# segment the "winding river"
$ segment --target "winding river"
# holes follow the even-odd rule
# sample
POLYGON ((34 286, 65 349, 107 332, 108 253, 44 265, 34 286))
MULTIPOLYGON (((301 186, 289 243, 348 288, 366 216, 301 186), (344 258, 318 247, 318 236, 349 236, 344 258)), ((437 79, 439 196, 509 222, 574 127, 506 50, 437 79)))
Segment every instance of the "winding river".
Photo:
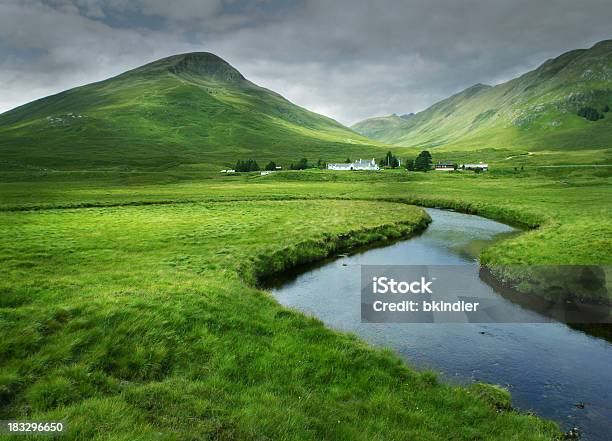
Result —
MULTIPOLYGON (((468 323, 450 324, 361 323, 360 308, 360 265, 465 265, 465 271, 473 274, 473 284, 487 285, 479 277, 479 265, 476 257, 484 246, 519 232, 510 226, 476 216, 428 208, 433 222, 423 234, 414 238, 347 256, 306 268, 273 282, 271 291, 281 304, 295 308, 319 318, 332 328, 354 333, 376 346, 391 348, 413 367, 439 371, 445 380, 464 384, 479 380, 508 387, 512 394, 514 406, 524 411, 531 410, 543 417, 557 421, 564 430, 579 426, 584 440, 601 441, 612 439, 612 345, 606 341, 590 336, 559 323, 472 324, 468 323)), ((516 306, 518 314, 536 314, 516 306)))

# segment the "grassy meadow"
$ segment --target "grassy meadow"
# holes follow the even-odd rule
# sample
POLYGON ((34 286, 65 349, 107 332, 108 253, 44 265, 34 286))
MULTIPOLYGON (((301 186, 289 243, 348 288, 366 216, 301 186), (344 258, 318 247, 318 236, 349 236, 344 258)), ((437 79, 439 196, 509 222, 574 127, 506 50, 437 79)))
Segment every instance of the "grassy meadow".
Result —
POLYGON ((436 172, 425 173, 394 170, 346 173, 323 170, 283 172, 261 177, 258 173, 221 176, 190 169, 165 172, 139 172, 129 173, 101 172, 53 173, 28 175, 0 173, 0 210, 9 211, 96 206, 170 204, 210 201, 312 199, 348 199, 385 200, 456 209, 534 229, 487 250, 482 257, 486 262, 501 264, 611 264, 612 228, 609 223, 612 212, 612 168, 548 168, 528 167, 521 171, 510 168, 494 170, 485 174, 436 172))
POLYGON ((69 429, 66 439, 148 440, 153 439, 365 439, 464 440, 542 440, 561 439, 556 425, 508 408, 508 393, 492 386, 456 387, 439 382, 433 372, 415 372, 391 352, 371 348, 357 338, 326 329, 320 321, 282 307, 256 284, 268 274, 373 242, 409 236, 426 227, 428 215, 410 204, 454 208, 531 228, 527 232, 486 249, 480 257, 484 263, 521 264, 611 264, 612 173, 606 168, 498 170, 483 174, 388 171, 377 173, 313 171, 221 176, 186 167, 162 172, 3 173, 0 177, 0 231, 4 239, 0 258, 5 273, 0 286, 0 372, 1 419, 66 419, 69 429))
POLYGON ((391 353, 372 349, 356 338, 326 329, 319 320, 280 307, 270 296, 244 280, 374 241, 406 236, 424 228, 429 220, 422 210, 407 205, 373 201, 313 200, 266 201, 258 200, 2 212, 0 223, 3 237, 12 238, 2 246, 3 269, 0 328, 2 333, 0 390, 2 418, 65 420, 69 428, 65 439, 373 439, 404 439, 443 440, 449 432, 457 439, 500 439, 545 440, 557 435, 554 425, 508 410, 498 411, 500 405, 507 407, 507 393, 484 385, 468 389, 439 384, 434 374, 414 372, 391 353))

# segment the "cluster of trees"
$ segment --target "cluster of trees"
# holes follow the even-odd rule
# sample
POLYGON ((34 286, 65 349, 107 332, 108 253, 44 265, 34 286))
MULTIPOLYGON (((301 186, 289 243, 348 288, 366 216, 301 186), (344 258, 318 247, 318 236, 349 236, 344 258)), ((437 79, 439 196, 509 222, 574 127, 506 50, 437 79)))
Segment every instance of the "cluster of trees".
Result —
MULTIPOLYGON (((326 162, 321 159, 318 160, 316 164, 310 164, 306 158, 302 158, 296 163, 291 163, 288 169, 295 170, 302 170, 310 168, 326 168, 327 166, 326 162)), ((248 172, 257 171, 261 170, 256 160, 250 159, 245 160, 238 160, 234 168, 235 172, 248 172)), ((273 171, 277 170, 277 164, 275 161, 271 161, 265 166, 264 170, 269 171, 273 171)))
POLYGON ((256 161, 252 159, 249 159, 245 160, 238 160, 234 168, 236 172, 245 172, 258 171, 261 169, 260 168, 256 161))
POLYGON ((603 113, 600 113, 598 110, 592 107, 583 107, 578 111, 578 115, 585 118, 590 121, 596 121, 604 118, 604 113, 608 113, 610 109, 607 104, 602 110, 603 113))
POLYGON ((393 155, 391 151, 388 151, 384 158, 380 159, 378 163, 379 167, 385 167, 396 168, 400 166, 400 162, 398 158, 397 157, 393 155))
POLYGON ((296 163, 291 163, 289 168, 292 170, 302 170, 312 168, 316 168, 323 169, 327 167, 327 166, 326 162, 319 158, 316 164, 312 164, 308 162, 307 158, 302 158, 296 163))
POLYGON ((421 171, 426 172, 431 169, 432 163, 432 158, 431 154, 427 151, 423 151, 414 159, 406 159, 406 169, 409 171, 421 171))
POLYGON ((311 168, 311 166, 308 161, 307 158, 302 158, 296 163, 291 163, 289 168, 292 170, 302 170, 306 169, 311 168))

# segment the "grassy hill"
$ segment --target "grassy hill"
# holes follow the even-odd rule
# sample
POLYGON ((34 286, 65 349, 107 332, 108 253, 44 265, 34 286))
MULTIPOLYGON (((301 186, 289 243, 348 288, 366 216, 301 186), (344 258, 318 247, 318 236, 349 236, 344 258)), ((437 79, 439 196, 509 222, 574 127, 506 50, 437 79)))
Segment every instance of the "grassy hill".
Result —
POLYGON ((373 139, 404 146, 432 147, 441 146, 455 150, 467 150, 483 148, 522 148, 535 150, 604 148, 612 146, 612 113, 605 112, 607 107, 612 107, 612 39, 598 43, 589 49, 574 50, 547 61, 536 69, 512 80, 494 87, 478 84, 433 105, 427 109, 414 115, 399 116, 395 115, 368 119, 353 125, 354 130, 373 139), (594 121, 578 114, 588 108, 594 109, 602 118, 594 121))
POLYGON ((233 165, 239 159, 294 161, 304 156, 310 159, 342 159, 348 155, 356 156, 371 152, 376 143, 361 136, 331 119, 309 111, 293 104, 281 96, 246 80, 241 73, 220 58, 210 53, 190 53, 165 58, 104 81, 76 88, 32 102, 0 115, 0 149, 2 160, 0 167, 10 170, 47 168, 69 170, 111 168, 127 169, 134 168, 168 167, 180 164, 201 164, 205 168, 233 165))

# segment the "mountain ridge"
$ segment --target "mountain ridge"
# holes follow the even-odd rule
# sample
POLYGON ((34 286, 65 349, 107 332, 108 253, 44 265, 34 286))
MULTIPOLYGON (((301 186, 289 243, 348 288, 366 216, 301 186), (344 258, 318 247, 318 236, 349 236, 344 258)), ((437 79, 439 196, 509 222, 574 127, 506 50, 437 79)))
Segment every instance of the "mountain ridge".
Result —
POLYGON ((590 48, 573 50, 547 60, 535 69, 509 81, 493 86, 475 84, 417 113, 407 121, 398 123, 392 116, 368 118, 351 126, 353 130, 379 141, 404 146, 432 147, 443 146, 467 148, 492 147, 508 147, 519 144, 534 148, 559 148, 608 147, 612 145, 611 118, 604 118, 594 125, 577 114, 582 107, 604 108, 612 103, 612 40, 603 40, 590 48))

